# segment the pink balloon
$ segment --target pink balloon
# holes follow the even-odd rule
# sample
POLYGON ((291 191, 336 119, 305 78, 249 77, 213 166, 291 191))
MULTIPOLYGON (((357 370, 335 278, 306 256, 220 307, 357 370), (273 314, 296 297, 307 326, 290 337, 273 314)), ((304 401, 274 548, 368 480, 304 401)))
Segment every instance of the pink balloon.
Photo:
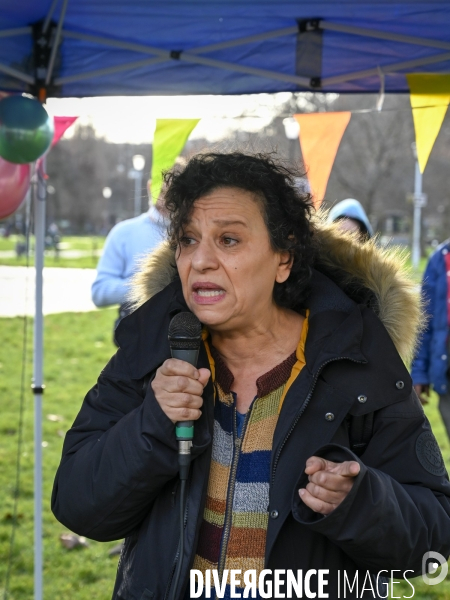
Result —
POLYGON ((0 157, 0 219, 4 219, 15 212, 25 197, 30 184, 30 164, 14 164, 5 160, 0 157))

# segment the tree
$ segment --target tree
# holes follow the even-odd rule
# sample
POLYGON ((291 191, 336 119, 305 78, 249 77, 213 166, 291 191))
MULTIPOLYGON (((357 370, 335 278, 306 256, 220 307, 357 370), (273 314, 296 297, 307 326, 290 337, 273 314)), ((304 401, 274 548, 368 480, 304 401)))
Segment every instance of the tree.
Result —
MULTIPOLYGON (((109 229, 116 221, 134 216, 134 182, 127 177, 132 164, 131 157, 138 152, 147 158, 147 169, 151 162, 151 145, 112 144, 96 136, 94 127, 90 125, 77 126, 73 138, 60 141, 49 154, 47 165, 49 180, 56 192, 50 197, 48 205, 49 220, 69 220, 73 230, 79 232, 96 230, 102 228, 109 229), (103 197, 102 191, 106 186, 112 189, 112 196, 108 199, 103 197)), ((143 210, 147 207, 146 179, 144 176, 141 193, 143 210)))
POLYGON ((407 213, 406 197, 411 188, 414 166, 411 145, 414 138, 408 97, 396 95, 386 97, 382 112, 375 111, 374 96, 341 96, 335 106, 335 110, 352 110, 351 120, 343 137, 330 178, 326 197, 328 202, 353 197, 359 200, 375 225, 381 220, 387 209, 397 208, 401 215, 407 213))

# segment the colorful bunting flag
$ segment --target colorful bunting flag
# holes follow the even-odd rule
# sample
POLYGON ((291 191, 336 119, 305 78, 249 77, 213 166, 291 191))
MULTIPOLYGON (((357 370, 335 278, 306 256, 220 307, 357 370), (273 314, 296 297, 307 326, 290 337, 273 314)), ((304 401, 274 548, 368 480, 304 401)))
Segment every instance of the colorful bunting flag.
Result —
POLYGON ((55 116, 54 119, 54 134, 52 142, 52 147, 56 145, 65 132, 74 122, 78 117, 63 117, 55 116))
MULTIPOLYGON (((56 116, 53 117, 54 121, 54 133, 51 145, 51 149, 56 145, 64 134, 67 129, 77 120, 78 116, 72 117, 56 116)), ((36 162, 37 169, 41 169, 43 164, 44 157, 42 157, 36 162)))
POLYGON ((339 145, 351 117, 351 112, 329 112, 326 113, 298 114, 294 115, 300 127, 299 138, 303 159, 307 172, 307 176, 316 206, 320 205, 325 195, 327 184, 339 145))
POLYGON ((450 74, 413 73, 406 76, 410 90, 410 100, 412 109, 416 141, 417 156, 421 173, 423 173, 433 146, 442 125, 450 99, 450 74))
POLYGON ((151 185, 152 201, 156 203, 161 190, 163 180, 162 173, 172 167, 180 154, 190 134, 197 124, 200 119, 157 119, 153 143, 153 155, 151 175, 151 185))

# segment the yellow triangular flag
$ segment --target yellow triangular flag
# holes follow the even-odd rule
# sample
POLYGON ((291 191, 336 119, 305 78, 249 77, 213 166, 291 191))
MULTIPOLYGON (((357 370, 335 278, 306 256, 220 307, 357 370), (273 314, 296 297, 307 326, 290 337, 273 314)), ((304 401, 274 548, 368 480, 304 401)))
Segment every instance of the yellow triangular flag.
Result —
POLYGON ((433 146, 442 125, 450 99, 450 74, 445 74, 415 73, 406 75, 410 91, 410 99, 413 115, 418 162, 421 173, 423 173, 433 146))
POLYGON ((315 113, 305 114, 295 114, 294 117, 300 126, 299 139, 304 163, 307 170, 307 175, 315 205, 319 206, 324 198, 328 181, 340 142, 351 117, 351 112, 344 112, 315 113))
POLYGON ((190 134, 197 124, 200 119, 157 119, 153 143, 153 155, 151 175, 151 190, 153 203, 157 202, 162 186, 163 179, 162 175, 163 171, 170 169, 175 163, 177 158, 181 152, 190 134))

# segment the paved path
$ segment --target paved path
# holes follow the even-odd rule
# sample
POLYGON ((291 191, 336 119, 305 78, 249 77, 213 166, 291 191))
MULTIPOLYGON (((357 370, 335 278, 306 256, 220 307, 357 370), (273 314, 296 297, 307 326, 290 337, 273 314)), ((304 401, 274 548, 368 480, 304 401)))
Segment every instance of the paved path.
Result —
MULTIPOLYGON (((95 269, 67 268, 44 268, 44 275, 43 310, 44 314, 67 312, 85 312, 97 309, 91 300, 90 289, 96 273, 95 269)), ((0 317, 8 317, 28 315, 34 316, 35 286, 35 278, 34 267, 26 268, 27 267, 0 266, 0 317)))

